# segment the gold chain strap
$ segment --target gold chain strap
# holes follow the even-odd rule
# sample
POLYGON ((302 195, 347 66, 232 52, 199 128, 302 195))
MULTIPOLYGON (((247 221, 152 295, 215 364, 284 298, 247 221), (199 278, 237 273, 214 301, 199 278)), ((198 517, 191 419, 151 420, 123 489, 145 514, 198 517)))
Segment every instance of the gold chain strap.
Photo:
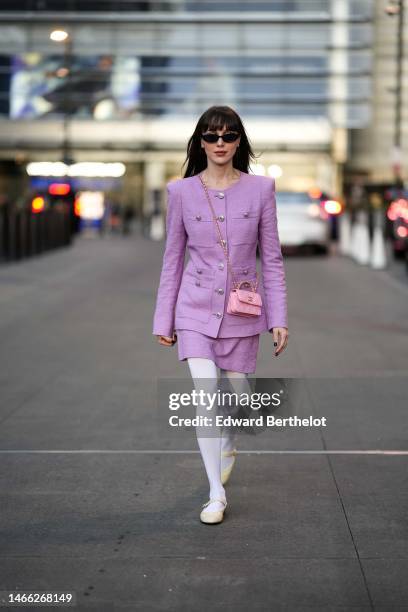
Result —
POLYGON ((227 265, 229 266, 231 274, 233 284, 235 289, 239 289, 241 284, 245 283, 249 284, 254 292, 256 292, 258 283, 258 277, 256 272, 256 281, 254 285, 249 281, 241 281, 240 283, 236 283, 231 264, 229 259, 228 252, 225 246, 217 219, 215 213, 214 209, 211 203, 207 187, 201 174, 199 174, 200 180, 204 188, 208 202, 212 212, 214 222, 215 222, 218 231, 220 244, 224 252, 227 261, 227 265))

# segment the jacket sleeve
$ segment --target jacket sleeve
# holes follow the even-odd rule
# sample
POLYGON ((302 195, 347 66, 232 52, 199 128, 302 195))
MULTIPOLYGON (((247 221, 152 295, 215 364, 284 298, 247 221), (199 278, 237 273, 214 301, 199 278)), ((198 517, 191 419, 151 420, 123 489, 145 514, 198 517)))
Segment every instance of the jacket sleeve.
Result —
POLYGON ((167 186, 166 240, 166 244, 163 257, 162 268, 157 296, 153 322, 153 335, 173 336, 175 307, 181 282, 184 266, 185 249, 187 237, 182 216, 181 198, 178 185, 174 182, 169 182, 167 186))
POLYGON ((270 332, 275 327, 288 327, 287 312, 287 296, 285 272, 278 231, 275 190, 275 180, 268 177, 263 177, 262 192, 262 204, 258 235, 264 291, 265 291, 267 324, 270 332))

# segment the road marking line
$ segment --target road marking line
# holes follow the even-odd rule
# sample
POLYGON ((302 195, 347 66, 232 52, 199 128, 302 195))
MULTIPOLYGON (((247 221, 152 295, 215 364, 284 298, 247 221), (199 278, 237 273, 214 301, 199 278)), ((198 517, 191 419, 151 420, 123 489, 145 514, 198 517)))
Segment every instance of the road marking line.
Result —
MULTIPOLYGON (((12 449, 8 450, 4 449, 0 449, 0 454, 200 454, 200 450, 104 450, 100 449, 78 450, 46 450, 12 449)), ((334 454, 366 455, 392 455, 403 456, 408 455, 408 450, 380 450, 374 449, 372 450, 275 450, 246 450, 238 451, 238 454, 317 454, 325 455, 334 454)))

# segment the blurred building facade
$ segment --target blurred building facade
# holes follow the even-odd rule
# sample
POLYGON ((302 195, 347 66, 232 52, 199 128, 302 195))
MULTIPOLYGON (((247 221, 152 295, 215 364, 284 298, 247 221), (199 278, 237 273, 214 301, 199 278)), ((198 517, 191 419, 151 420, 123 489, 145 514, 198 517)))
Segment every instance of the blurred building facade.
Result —
POLYGON ((146 2, 93 0, 83 1, 19 0, 0 4, 0 159, 25 167, 28 161, 85 161, 124 162, 127 170, 121 182, 121 199, 126 203, 139 203, 148 213, 157 205, 155 195, 171 177, 180 176, 187 141, 199 116, 211 104, 230 104, 242 117, 260 164, 257 171, 275 174, 284 189, 306 189, 317 186, 330 193, 341 194, 345 172, 362 171, 374 182, 392 177, 391 165, 393 93, 387 90, 393 83, 395 56, 392 22, 375 0, 294 0, 280 1, 208 0, 202 2, 170 0, 146 2), (64 30, 69 38, 59 42, 50 39, 52 30, 64 30))

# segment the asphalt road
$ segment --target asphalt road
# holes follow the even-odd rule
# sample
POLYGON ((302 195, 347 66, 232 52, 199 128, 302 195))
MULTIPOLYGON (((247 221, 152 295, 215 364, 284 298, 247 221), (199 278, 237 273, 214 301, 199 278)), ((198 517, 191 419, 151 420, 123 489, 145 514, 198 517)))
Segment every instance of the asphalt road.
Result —
POLYGON ((166 379, 188 379, 187 364, 178 361, 176 347, 166 348, 156 344, 151 328, 163 246, 135 236, 77 240, 73 247, 0 268, 1 426, 0 431, 1 483, 0 590, 76 592, 77 610, 154 610, 315 611, 408 610, 407 443, 406 395, 408 366, 408 284, 386 271, 374 271, 341 257, 285 258, 288 283, 290 341, 286 351, 275 359, 271 335, 262 335, 257 377, 290 379, 299 392, 292 410, 301 415, 327 416, 328 426, 306 430, 286 428, 255 436, 241 436, 236 467, 227 488, 229 505, 223 525, 205 526, 198 521, 201 506, 207 499, 207 482, 194 435, 166 436, 159 425, 164 416, 158 405, 157 382, 166 379))

